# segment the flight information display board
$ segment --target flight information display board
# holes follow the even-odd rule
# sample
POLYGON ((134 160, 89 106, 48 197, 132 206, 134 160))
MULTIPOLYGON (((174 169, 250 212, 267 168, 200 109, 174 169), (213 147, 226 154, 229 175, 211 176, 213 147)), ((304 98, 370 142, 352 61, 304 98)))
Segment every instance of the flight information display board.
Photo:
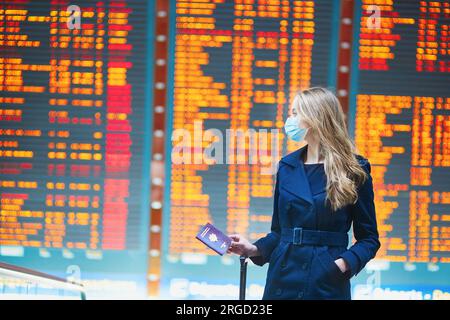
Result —
MULTIPOLYGON (((50 0, 46 1, 2 1, 0 11, 0 260, 65 277, 65 272, 79 272, 88 288, 95 288, 100 297, 146 295, 148 247, 151 116, 155 2, 135 0, 77 1, 81 13, 79 26, 70 1, 50 0)), ((226 233, 239 232, 253 241, 269 232, 273 205, 274 175, 261 168, 300 146, 284 137, 283 128, 289 106, 297 90, 313 86, 336 87, 340 1, 214 0, 170 0, 170 20, 166 166, 162 243, 161 258, 161 297, 188 298, 236 298, 238 294, 239 265, 236 256, 217 256, 194 238, 201 225, 209 221, 226 233), (259 139, 257 160, 247 157, 253 149, 246 143, 228 141, 227 130, 241 130, 279 141, 281 150, 259 139), (203 150, 215 142, 223 143, 224 152, 210 157, 223 162, 205 162, 203 150), (173 147, 191 151, 188 161, 181 163, 175 161, 173 147), (229 158, 226 148, 244 152, 245 157, 229 158), (217 142, 211 135, 224 137, 217 142)), ((449 1, 356 0, 352 54, 349 127, 360 153, 371 160, 381 244, 376 261, 353 281, 353 297, 393 297, 386 288, 403 293, 403 298, 439 298, 439 292, 450 292, 447 281, 450 270, 450 170, 450 116, 449 1), (369 292, 367 274, 381 291, 369 292)), ((248 298, 261 298, 267 269, 249 265, 248 298)))
POLYGON ((450 17, 450 1, 383 1, 373 0, 359 2, 355 12, 360 22, 356 29, 352 74, 352 103, 351 110, 352 130, 359 151, 371 160, 375 189, 377 214, 382 245, 376 258, 389 260, 387 261, 441 263, 450 263, 450 62, 449 39, 450 17), (378 14, 374 10, 378 10, 379 17, 378 24, 374 17, 378 14))
POLYGON ((128 270, 131 274, 135 269, 145 286, 147 254, 148 202, 148 140, 150 120, 149 74, 146 62, 153 54, 147 50, 147 42, 151 37, 153 13, 152 2, 115 0, 111 1, 76 1, 77 8, 70 8, 70 1, 3 1, 0 5, 0 173, 0 260, 45 270, 58 269, 70 263, 79 266, 82 272, 90 269, 100 272, 128 270), (68 260, 58 264, 59 258, 68 260))

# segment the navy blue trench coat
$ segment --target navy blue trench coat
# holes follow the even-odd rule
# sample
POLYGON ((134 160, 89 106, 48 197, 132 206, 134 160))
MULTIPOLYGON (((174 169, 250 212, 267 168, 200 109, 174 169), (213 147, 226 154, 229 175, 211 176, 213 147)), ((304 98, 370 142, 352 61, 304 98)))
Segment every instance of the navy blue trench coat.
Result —
MULTIPOLYGON (((306 175, 301 154, 307 149, 307 145, 281 159, 278 167, 274 192, 274 206, 270 233, 255 242, 260 255, 249 258, 257 265, 262 266, 269 262, 263 300, 278 299, 351 299, 350 279, 361 271, 369 260, 375 257, 380 245, 375 212, 373 187, 369 161, 358 154, 356 157, 369 176, 365 183, 358 187, 358 199, 355 204, 351 204, 333 212, 329 205, 325 203, 326 190, 313 196, 306 175), (328 233, 337 236, 343 235, 345 239, 332 243, 325 241, 326 244, 299 240, 306 237, 302 234, 313 233, 309 240, 319 233, 322 235, 328 233), (344 274, 333 261, 342 257, 350 268, 344 274), (356 242, 348 248, 348 232, 352 224, 356 242)), ((337 238, 331 238, 332 242, 337 238)))

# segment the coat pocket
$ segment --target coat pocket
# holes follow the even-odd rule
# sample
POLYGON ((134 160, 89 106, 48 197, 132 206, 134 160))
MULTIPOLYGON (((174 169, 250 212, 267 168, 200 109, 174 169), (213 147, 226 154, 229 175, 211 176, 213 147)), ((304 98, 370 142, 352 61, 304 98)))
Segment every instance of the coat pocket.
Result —
POLYGON ((334 261, 336 260, 331 255, 328 250, 323 250, 318 256, 319 260, 326 273, 326 277, 331 281, 336 283, 337 282, 341 282, 345 280, 346 280, 346 276, 340 269, 334 261))

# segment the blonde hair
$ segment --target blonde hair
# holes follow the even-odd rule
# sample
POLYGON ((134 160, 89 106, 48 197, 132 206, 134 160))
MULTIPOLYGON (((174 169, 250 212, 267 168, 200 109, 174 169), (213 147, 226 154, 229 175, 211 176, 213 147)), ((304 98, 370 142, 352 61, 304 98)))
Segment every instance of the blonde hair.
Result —
POLYGON ((337 210, 347 205, 356 203, 358 196, 357 187, 366 181, 367 175, 365 171, 359 163, 355 153, 355 147, 348 134, 345 118, 342 108, 338 99, 332 92, 324 88, 318 87, 313 87, 297 93, 296 98, 297 103, 293 106, 310 128, 308 131, 313 131, 319 137, 319 153, 324 159, 324 168, 327 178, 327 182, 326 189, 327 193, 326 198, 330 203, 333 210, 337 210))

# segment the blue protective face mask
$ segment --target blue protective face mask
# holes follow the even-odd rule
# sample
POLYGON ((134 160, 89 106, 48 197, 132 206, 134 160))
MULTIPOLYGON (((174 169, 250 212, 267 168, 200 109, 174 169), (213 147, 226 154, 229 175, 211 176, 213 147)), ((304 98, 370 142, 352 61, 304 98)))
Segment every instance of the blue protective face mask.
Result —
POLYGON ((285 124, 284 128, 287 135, 291 140, 298 142, 302 141, 306 135, 307 131, 308 128, 300 128, 299 126, 299 122, 297 118, 298 117, 288 117, 285 123, 285 124))

